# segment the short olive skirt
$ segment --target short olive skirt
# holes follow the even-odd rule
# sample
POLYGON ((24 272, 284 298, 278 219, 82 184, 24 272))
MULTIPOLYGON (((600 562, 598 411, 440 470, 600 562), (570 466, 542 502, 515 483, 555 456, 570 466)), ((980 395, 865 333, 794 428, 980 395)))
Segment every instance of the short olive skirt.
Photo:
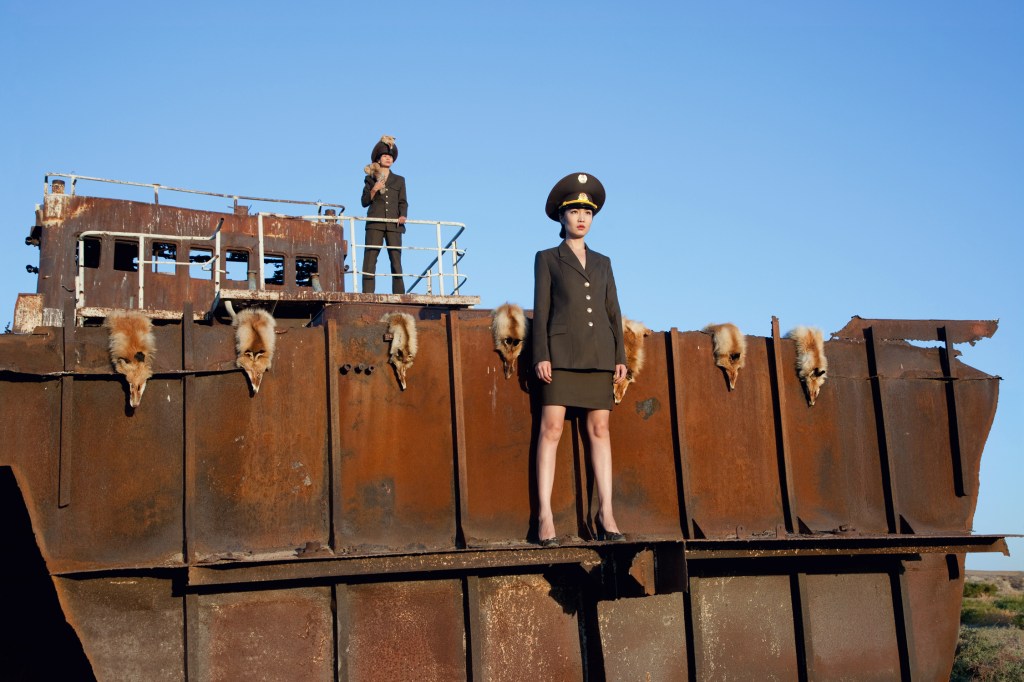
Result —
POLYGON ((543 405, 556 405, 589 409, 612 409, 614 402, 613 381, 614 375, 612 371, 552 369, 552 380, 550 384, 541 383, 541 401, 543 405))

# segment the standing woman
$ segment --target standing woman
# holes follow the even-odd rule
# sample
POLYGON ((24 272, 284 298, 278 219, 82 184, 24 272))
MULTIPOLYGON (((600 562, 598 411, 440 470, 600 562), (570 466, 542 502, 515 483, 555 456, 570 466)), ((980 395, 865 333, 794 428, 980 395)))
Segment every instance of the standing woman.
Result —
POLYGON ((582 173, 573 173, 560 180, 550 192, 545 208, 547 216, 560 223, 562 242, 556 247, 537 252, 535 263, 535 286, 532 348, 535 371, 541 382, 542 415, 536 455, 538 495, 538 538, 542 547, 558 546, 551 505, 556 455, 568 406, 587 409, 587 427, 599 504, 596 520, 599 540, 623 541, 612 511, 612 463, 609 421, 613 400, 613 386, 626 378, 621 314, 610 259, 587 248, 584 241, 591 228, 591 222, 605 201, 605 189, 595 177, 582 173))

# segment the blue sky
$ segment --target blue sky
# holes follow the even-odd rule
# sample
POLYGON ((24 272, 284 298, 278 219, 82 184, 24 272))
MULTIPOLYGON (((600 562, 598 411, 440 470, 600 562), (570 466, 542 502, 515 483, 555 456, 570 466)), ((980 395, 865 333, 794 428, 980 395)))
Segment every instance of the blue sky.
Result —
MULTIPOLYGON (((347 3, 35 3, 0 0, 0 232, 0 326, 11 319, 17 291, 33 291, 37 250, 23 245, 48 170, 233 193, 338 202, 357 210, 366 155, 382 132, 397 136, 400 154, 395 170, 408 177, 411 217, 465 222, 467 292, 481 295, 483 307, 532 300, 532 254, 556 242, 556 226, 543 216, 543 201, 555 179, 583 169, 603 180, 609 198, 587 243, 613 257, 623 311, 657 329, 694 329, 731 319, 748 333, 768 335, 773 314, 786 329, 801 323, 838 331, 851 316, 1002 320, 995 338, 962 348, 966 363, 1003 378, 999 409, 984 455, 975 532, 1024 533, 1021 450, 1024 439, 1024 280, 1020 269, 1024 241, 1024 5, 1016 2, 687 2, 347 3)), ((1012 540, 1013 556, 971 555, 970 568, 1024 570, 1024 542, 1012 540)))

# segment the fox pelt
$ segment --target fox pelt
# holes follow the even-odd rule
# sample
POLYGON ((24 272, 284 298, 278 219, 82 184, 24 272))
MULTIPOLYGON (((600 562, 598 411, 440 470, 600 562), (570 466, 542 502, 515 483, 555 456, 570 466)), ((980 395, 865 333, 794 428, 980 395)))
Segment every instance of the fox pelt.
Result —
POLYGON ((626 359, 627 372, 625 380, 614 385, 614 404, 620 404, 630 384, 634 382, 645 362, 644 339, 653 332, 642 323, 623 317, 623 336, 626 359))
POLYGON ((152 322, 145 314, 135 311, 115 311, 105 318, 104 325, 109 331, 109 349, 111 361, 116 372, 124 376, 129 386, 129 405, 135 409, 140 404, 148 379, 153 375, 152 364, 155 347, 155 340, 152 330, 152 322))
POLYGON ((491 329, 496 349, 502 359, 504 374, 506 380, 517 372, 517 360, 523 349, 528 330, 528 322, 523 310, 519 305, 507 302, 492 311, 491 329))
POLYGON ((735 390, 739 371, 745 364, 747 347, 745 337, 734 323, 724 323, 720 324, 709 324, 702 330, 712 335, 715 364, 723 370, 727 378, 730 390, 735 390))
POLYGON ((415 320, 412 316, 406 313, 387 313, 380 319, 387 324, 387 334, 391 337, 389 349, 389 362, 394 368, 400 386, 403 391, 407 388, 407 372, 412 365, 418 350, 417 330, 415 320))
POLYGON ((814 405, 826 377, 828 364, 823 345, 823 334, 820 328, 801 326, 797 326, 786 334, 787 338, 794 339, 796 346, 796 363, 799 377, 803 382, 806 389, 809 405, 814 405))
POLYGON ((232 324, 235 329, 236 350, 237 354, 236 366, 244 370, 249 380, 253 397, 258 393, 265 373, 271 369, 276 346, 276 320, 269 312, 261 308, 251 307, 232 315, 232 324))

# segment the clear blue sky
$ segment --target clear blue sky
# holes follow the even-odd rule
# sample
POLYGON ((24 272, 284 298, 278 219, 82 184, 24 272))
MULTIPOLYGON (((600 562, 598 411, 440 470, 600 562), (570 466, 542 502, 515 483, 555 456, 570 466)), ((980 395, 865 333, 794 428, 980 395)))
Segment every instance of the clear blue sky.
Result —
MULTIPOLYGON (((587 243, 614 258, 623 310, 654 329, 691 329, 730 319, 749 333, 768 335, 773 313, 786 329, 801 323, 838 331, 851 316, 1002 320, 996 337, 964 349, 966 363, 1003 378, 999 409, 983 459, 976 532, 1024 533, 1024 425, 1024 277, 1024 4, 1008 1, 663 2, 367 3, 36 3, 0 0, 0 326, 11 319, 17 291, 34 291, 35 278, 24 271, 39 252, 23 244, 48 170, 252 195, 331 201, 357 208, 367 153, 381 133, 396 135, 401 153, 394 169, 409 179, 411 217, 460 221, 470 225, 467 293, 480 294, 484 308, 509 300, 531 304, 533 253, 556 242, 556 226, 543 216, 543 201, 555 179, 583 169, 603 180, 609 197, 587 243)), ((1014 540, 1014 556, 971 555, 971 568, 1024 570, 1024 542, 1014 540)))

